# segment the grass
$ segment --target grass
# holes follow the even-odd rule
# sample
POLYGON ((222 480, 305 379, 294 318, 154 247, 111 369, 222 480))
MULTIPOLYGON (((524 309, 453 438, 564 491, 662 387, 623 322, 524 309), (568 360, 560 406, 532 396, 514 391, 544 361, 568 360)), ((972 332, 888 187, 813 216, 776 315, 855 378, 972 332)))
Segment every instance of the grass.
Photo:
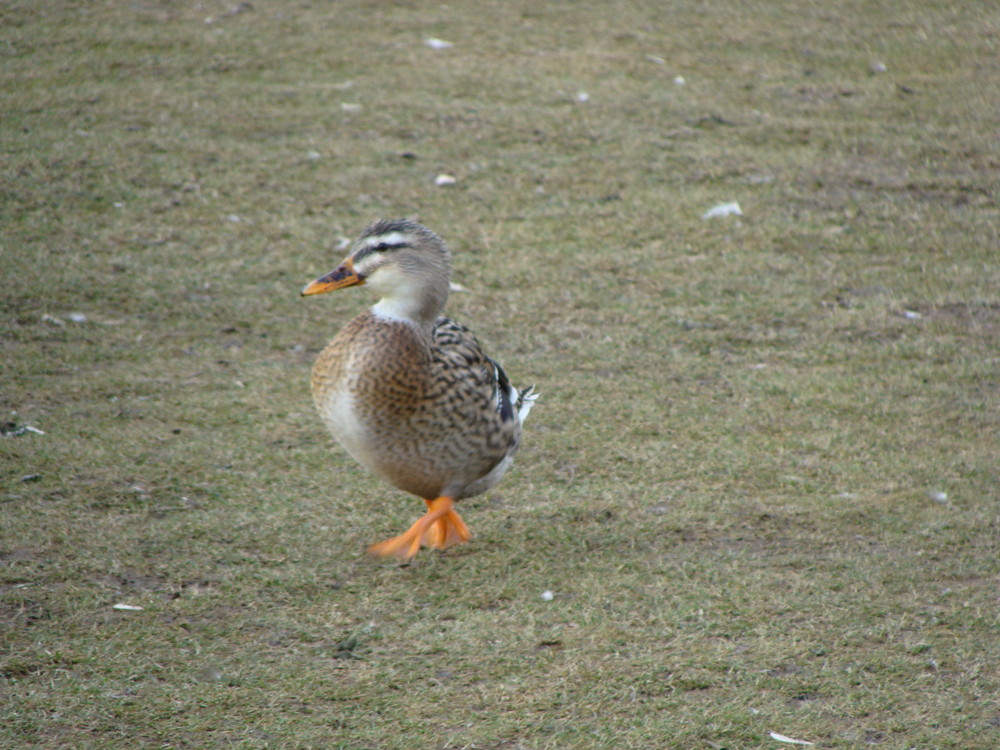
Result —
POLYGON ((0 420, 0 745, 15 747, 464 748, 780 748, 771 731, 832 748, 991 748, 1000 745, 1000 572, 999 209, 997 199, 1000 14, 981 3, 641 3, 350 3, 6 3, 2 9, 0 420), (462 503, 474 543, 400 567, 365 559, 365 545, 405 528, 421 505, 368 476, 337 449, 312 411, 307 384, 312 359, 343 322, 371 302, 362 289, 301 301, 299 287, 340 260, 338 243, 378 216, 418 216, 453 245, 459 292, 448 311, 472 326, 517 382, 541 389, 515 469, 494 492, 462 503), (707 208, 735 199, 745 215, 703 221, 707 208), (434 51, 429 36, 455 43, 434 51))

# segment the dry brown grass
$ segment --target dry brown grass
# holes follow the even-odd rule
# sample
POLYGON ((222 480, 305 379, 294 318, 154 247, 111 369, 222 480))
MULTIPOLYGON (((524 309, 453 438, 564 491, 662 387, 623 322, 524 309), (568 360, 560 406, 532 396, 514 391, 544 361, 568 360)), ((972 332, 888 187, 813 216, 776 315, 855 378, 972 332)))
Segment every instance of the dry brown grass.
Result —
POLYGON ((778 747, 771 730, 827 747, 990 748, 1000 745, 998 622, 998 347, 1000 324, 997 181, 1000 14, 981 3, 779 3, 295 3, 8 3, 3 6, 0 380, 0 483, 1 743, 14 747, 663 748, 778 747), (517 380, 543 391, 515 469, 496 491, 463 506, 476 541, 403 568, 366 561, 361 550, 413 518, 420 504, 376 483, 333 446, 308 403, 310 361, 341 323, 371 301, 362 290, 302 301, 297 289, 340 257, 335 244, 377 216, 415 215, 450 240, 461 285, 449 312, 472 326, 517 380), (704 210, 734 199, 745 215, 704 221, 704 210), (431 36, 455 43, 440 51, 423 44, 431 36), (455 175, 454 187, 434 187, 438 173, 455 175))

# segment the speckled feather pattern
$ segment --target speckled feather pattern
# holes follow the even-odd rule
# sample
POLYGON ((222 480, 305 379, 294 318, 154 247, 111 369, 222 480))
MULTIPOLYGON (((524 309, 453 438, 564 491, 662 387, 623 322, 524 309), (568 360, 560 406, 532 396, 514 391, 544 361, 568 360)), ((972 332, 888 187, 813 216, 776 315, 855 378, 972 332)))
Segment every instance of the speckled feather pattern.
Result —
POLYGON ((481 351, 479 343, 468 329, 442 316, 429 329, 413 322, 383 318, 370 309, 348 323, 318 357, 312 372, 312 392, 317 409, 330 429, 353 457, 377 475, 405 491, 430 500, 443 494, 458 499, 483 492, 500 480, 520 442, 521 426, 516 404, 513 413, 498 404, 498 366, 481 351))

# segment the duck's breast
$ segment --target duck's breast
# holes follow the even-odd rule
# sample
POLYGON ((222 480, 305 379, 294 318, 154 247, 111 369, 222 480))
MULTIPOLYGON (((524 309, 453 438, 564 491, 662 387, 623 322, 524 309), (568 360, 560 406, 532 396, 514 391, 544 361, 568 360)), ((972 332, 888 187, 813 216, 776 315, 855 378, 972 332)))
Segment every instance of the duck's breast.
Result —
POLYGON ((312 389, 316 407, 327 427, 353 458, 373 472, 403 489, 423 496, 441 489, 425 456, 419 415, 426 407, 426 395, 429 379, 427 347, 417 327, 402 321, 388 321, 368 311, 349 323, 322 352, 313 368, 312 389))

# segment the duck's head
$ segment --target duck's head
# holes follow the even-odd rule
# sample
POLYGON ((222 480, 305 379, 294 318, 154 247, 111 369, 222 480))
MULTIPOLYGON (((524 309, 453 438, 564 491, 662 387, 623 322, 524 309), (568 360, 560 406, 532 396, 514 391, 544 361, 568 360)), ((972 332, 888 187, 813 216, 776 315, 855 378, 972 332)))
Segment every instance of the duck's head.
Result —
POLYGON ((420 224, 406 219, 378 220, 366 228, 352 246, 349 254, 336 269, 308 284, 302 291, 302 296, 319 294, 346 287, 364 284, 373 288, 382 297, 373 310, 384 317, 408 320, 427 325, 432 324, 444 307, 448 295, 451 269, 449 249, 434 232, 420 224))

